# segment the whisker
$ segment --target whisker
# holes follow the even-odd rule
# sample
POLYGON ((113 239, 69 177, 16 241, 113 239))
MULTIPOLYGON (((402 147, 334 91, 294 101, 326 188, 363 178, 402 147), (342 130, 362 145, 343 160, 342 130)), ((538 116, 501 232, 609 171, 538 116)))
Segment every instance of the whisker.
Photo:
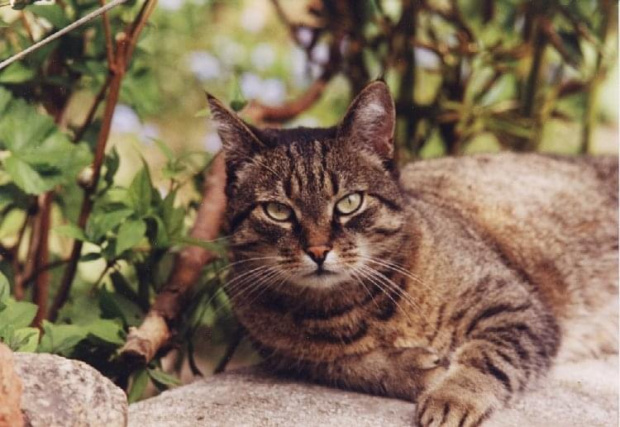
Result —
MULTIPOLYGON (((390 278, 379 272, 369 267, 363 265, 359 267, 368 274, 378 279, 385 285, 390 289, 398 293, 409 306, 416 310, 421 314, 423 314, 422 307, 404 290, 394 282, 390 278)), ((394 303, 399 309, 403 310, 402 306, 388 293, 386 294, 394 303)), ((407 316, 410 321, 411 321, 411 317, 407 316)), ((404 310, 405 314, 408 313, 404 310)))
MULTIPOLYGON (((412 320, 407 311, 403 309, 403 308, 382 285, 388 286, 388 288, 391 288, 390 283, 383 280, 381 276, 375 275, 373 270, 368 268, 364 266, 359 266, 355 270, 363 275, 368 280, 374 285, 378 287, 398 308, 411 322, 412 320), (381 280, 381 282, 377 282, 377 281, 373 279, 373 276, 381 280), (364 267, 366 270, 360 268, 364 267)), ((414 306, 413 308, 418 308, 414 306)))

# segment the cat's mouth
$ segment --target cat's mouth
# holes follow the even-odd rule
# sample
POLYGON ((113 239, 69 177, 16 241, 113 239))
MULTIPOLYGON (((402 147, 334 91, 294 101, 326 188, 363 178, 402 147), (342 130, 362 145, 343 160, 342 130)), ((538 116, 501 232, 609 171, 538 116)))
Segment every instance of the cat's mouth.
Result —
POLYGON ((320 267, 318 268, 312 272, 306 274, 302 277, 320 277, 337 275, 338 273, 320 267))

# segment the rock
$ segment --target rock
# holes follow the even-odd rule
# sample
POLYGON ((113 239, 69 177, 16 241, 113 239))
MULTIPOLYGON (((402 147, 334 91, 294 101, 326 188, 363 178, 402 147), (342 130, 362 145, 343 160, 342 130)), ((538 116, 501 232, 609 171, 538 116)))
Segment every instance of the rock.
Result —
POLYGON ((96 370, 85 363, 48 354, 14 353, 16 371, 24 386, 21 405, 27 424, 33 427, 52 427, 103 426, 108 427, 125 426, 127 421, 127 400, 124 392, 96 370))
MULTIPOLYGON (((167 392, 156 397, 131 405, 129 409, 129 427, 172 426, 178 427, 204 425, 217 427, 240 426, 310 426, 333 427, 349 426, 360 427, 380 426, 401 427, 410 426, 415 406, 408 402, 349 392, 275 378, 254 368, 217 375, 167 392)), ((504 427, 528 426, 533 427, 561 426, 565 427, 618 426, 618 357, 613 357, 606 360, 595 360, 558 366, 538 389, 527 394, 511 408, 503 411, 491 419, 485 426, 504 427)))
POLYGON ((14 369, 14 359, 11 350, 5 345, 0 342, 0 427, 21 427, 23 424, 23 417, 20 408, 20 403, 23 389, 21 381, 17 376, 14 369))

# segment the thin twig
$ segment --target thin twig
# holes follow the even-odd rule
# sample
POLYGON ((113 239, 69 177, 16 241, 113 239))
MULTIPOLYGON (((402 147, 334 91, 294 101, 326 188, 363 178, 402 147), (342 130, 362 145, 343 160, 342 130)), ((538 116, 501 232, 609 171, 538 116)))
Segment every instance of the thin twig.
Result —
POLYGON ((73 140, 77 143, 82 139, 89 126, 91 125, 98 108, 101 103, 104 99, 107 91, 109 87, 112 80, 112 75, 108 74, 104 82, 96 96, 92 104, 82 125, 76 133, 73 140))
POLYGON ((26 15, 24 11, 20 11, 20 19, 29 38, 32 43, 36 42, 35 41, 30 23, 28 21, 26 15))
MULTIPOLYGON (((111 32, 111 27, 109 17, 106 11, 102 15, 102 20, 104 32, 105 40, 106 54, 109 68, 114 65, 114 47, 111 32)), ((100 6, 106 6, 106 0, 99 0, 100 6)))
POLYGON ((0 71, 13 63, 20 60, 29 54, 48 44, 64 35, 81 26, 105 12, 127 1, 128 0, 113 0, 109 4, 90 13, 64 28, 38 42, 26 49, 0 63, 0 71))
POLYGON ((218 374, 224 372, 228 364, 232 359, 244 335, 243 329, 239 326, 234 333, 231 340, 228 345, 225 353, 214 370, 213 374, 218 374))

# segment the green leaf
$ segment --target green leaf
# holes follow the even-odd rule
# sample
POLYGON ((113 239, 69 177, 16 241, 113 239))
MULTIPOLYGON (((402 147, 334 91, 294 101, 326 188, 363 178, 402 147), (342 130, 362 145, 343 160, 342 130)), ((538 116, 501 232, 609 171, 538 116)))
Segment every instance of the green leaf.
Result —
POLYGON ((89 219, 89 223, 87 227, 87 233, 94 241, 98 241, 102 238, 109 232, 113 230, 135 212, 131 209, 120 207, 119 209, 108 212, 104 212, 98 211, 89 219))
POLYGON ((174 160, 175 156, 173 150, 163 141, 157 138, 150 138, 157 146, 164 156, 170 161, 174 160))
POLYGON ((72 22, 68 19, 63 10, 58 4, 53 4, 51 5, 34 5, 29 7, 28 11, 39 17, 43 18, 46 20, 56 28, 62 28, 66 26, 72 22))
POLYGON ((209 117, 210 115, 210 111, 207 107, 196 112, 194 116, 196 118, 209 117))
POLYGON ((11 349, 20 352, 35 352, 38 346, 40 333, 39 329, 32 327, 28 327, 15 330, 13 340, 17 345, 11 349))
POLYGON ((119 227, 118 233, 115 252, 117 256, 138 244, 143 238, 146 232, 146 223, 142 220, 127 220, 119 227))
POLYGON ((247 104, 247 101, 241 100, 233 100, 232 102, 231 100, 230 106, 233 111, 238 112, 244 108, 247 104))
POLYGON ((9 298, 10 294, 10 285, 8 279, 1 270, 0 273, 0 302, 4 303, 9 298))
POLYGON ((139 306, 129 299, 117 293, 102 291, 100 297, 100 305, 103 313, 107 316, 115 318, 120 318, 123 322, 125 326, 138 326, 141 322, 144 316, 144 313, 139 306))
POLYGON ((148 169, 145 167, 137 173, 129 187, 128 191, 130 200, 131 200, 135 210, 140 215, 145 215, 150 211, 153 198, 153 192, 152 183, 148 169))
POLYGON ((156 385, 162 386, 165 388, 173 387, 181 385, 181 381, 177 378, 158 369, 148 369, 148 373, 150 377, 156 385))
POLYGON ((106 157, 104 161, 105 171, 103 178, 104 182, 106 182, 108 187, 112 186, 115 176, 119 168, 120 164, 120 158, 115 146, 106 157))
POLYGON ((91 252, 85 254, 80 257, 80 261, 83 262, 89 262, 98 260, 102 258, 102 254, 98 252, 91 252))
POLYGON ((83 230, 77 226, 73 224, 66 224, 62 225, 53 228, 54 232, 59 235, 72 238, 76 240, 83 241, 89 241, 83 230))
POLYGON ((4 307, 0 312, 0 325, 12 325, 15 329, 29 326, 36 315, 38 308, 36 305, 28 302, 16 301, 9 298, 4 302, 4 307))
POLYGON ((0 113, 3 113, 4 111, 8 106, 12 98, 12 97, 11 93, 7 90, 0 88, 0 113))
POLYGON ((4 160, 4 167, 16 184, 26 192, 32 194, 39 194, 49 190, 57 185, 65 184, 75 179, 77 175, 90 161, 92 156, 86 144, 75 145, 69 141, 68 137, 60 132, 50 117, 39 113, 35 108, 27 104, 22 100, 13 100, 0 121, 0 141, 10 153, 9 157, 4 160))
POLYGON ((128 401, 130 404, 140 400, 149 382, 149 374, 147 369, 141 369, 135 373, 131 387, 128 394, 128 401))
POLYGON ((87 337, 88 331, 83 327, 76 325, 68 325, 66 324, 56 325, 45 320, 43 322, 43 334, 37 351, 40 353, 49 353, 60 354, 65 356, 69 355, 78 343, 87 337))
POLYGON ((223 246, 218 244, 194 238, 188 236, 186 237, 180 237, 173 240, 174 245, 175 244, 189 246, 196 246, 211 251, 220 255, 225 254, 225 250, 223 246))
POLYGON ((43 193, 54 187, 54 183, 50 183, 42 179, 40 174, 27 163, 14 156, 11 156, 4 160, 4 165, 6 170, 17 185, 26 193, 35 195, 43 193))
POLYGON ((120 346, 124 343, 124 339, 122 337, 123 328, 117 321, 109 319, 99 319, 85 326, 88 331, 88 336, 90 339, 94 338, 105 343, 112 344, 116 346, 120 346))
POLYGON ((0 83, 9 84, 17 84, 26 82, 32 80, 36 75, 35 70, 26 67, 20 62, 15 62, 2 71, 0 73, 0 83))

